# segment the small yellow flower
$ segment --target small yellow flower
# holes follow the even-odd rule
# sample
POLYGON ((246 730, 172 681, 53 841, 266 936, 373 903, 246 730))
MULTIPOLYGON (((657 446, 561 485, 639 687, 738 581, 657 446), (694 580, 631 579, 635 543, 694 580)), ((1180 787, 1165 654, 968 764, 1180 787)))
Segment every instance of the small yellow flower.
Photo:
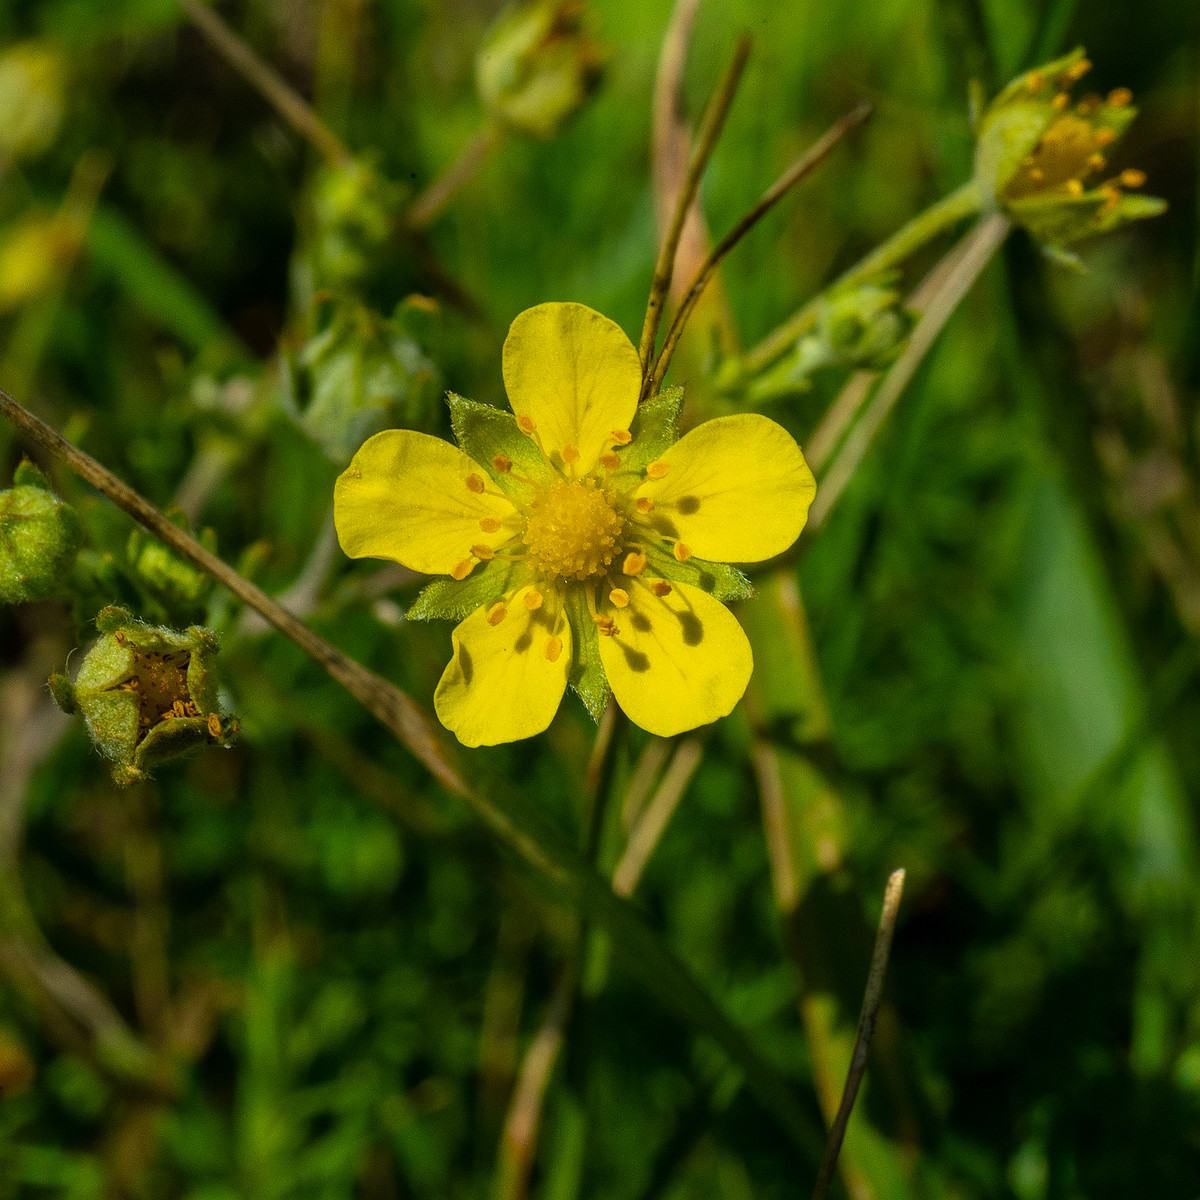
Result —
POLYGON ((617 324, 580 304, 549 303, 518 315, 502 351, 504 381, 514 415, 450 395, 454 431, 462 449, 416 431, 390 430, 368 439, 335 485, 335 522, 347 555, 389 558, 421 572, 451 577, 431 583, 409 613, 410 618, 455 617, 454 652, 434 696, 438 717, 466 746, 489 745, 532 736, 548 727, 569 683, 598 717, 611 690, 628 717, 650 732, 667 737, 728 715, 745 691, 752 668, 750 644, 723 602, 751 594, 746 578, 723 562, 757 562, 786 551, 802 530, 816 486, 796 441, 775 421, 750 413, 714 419, 676 440, 679 389, 638 405, 641 376, 637 351, 617 324))

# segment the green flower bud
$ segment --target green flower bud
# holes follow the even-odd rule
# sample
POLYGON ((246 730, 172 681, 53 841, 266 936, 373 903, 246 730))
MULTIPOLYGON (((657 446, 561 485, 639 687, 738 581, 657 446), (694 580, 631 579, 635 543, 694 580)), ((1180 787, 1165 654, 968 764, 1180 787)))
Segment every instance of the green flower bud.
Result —
POLYGON ((334 463, 345 464, 366 437, 393 422, 416 427, 424 422, 436 398, 437 370, 404 325, 402 308, 391 318, 382 318, 360 303, 339 297, 332 306, 328 322, 295 356, 284 359, 281 375, 283 405, 334 463))
POLYGON ((24 157, 38 154, 49 147, 57 133, 63 117, 66 78, 64 64, 60 56, 47 46, 33 41, 10 46, 0 57, 0 152, 6 157, 24 157))
POLYGON ((381 176, 366 163, 358 161, 351 165, 329 165, 318 172, 311 198, 311 259, 314 285, 319 288, 351 285, 368 275, 378 262, 381 250, 394 233, 405 198, 404 189, 381 176))
POLYGON ((483 105, 498 119, 510 127, 545 139, 552 136, 598 85, 601 77, 601 53, 585 28, 585 9, 580 0, 536 0, 504 9, 487 34, 476 60, 476 82, 483 105))
POLYGON ((200 605, 210 588, 209 577, 178 557, 159 541, 147 535, 139 528, 131 532, 127 547, 127 557, 130 567, 139 580, 166 604, 172 608, 194 608, 200 605))
POLYGON ((15 603, 47 599, 62 585, 74 562, 81 539, 81 525, 74 509, 56 496, 39 470, 31 462, 23 461, 15 471, 13 488, 0 493, 0 602, 15 603))
POLYGON ((73 685, 64 675, 52 675, 48 683, 53 699, 64 712, 80 712, 95 747, 111 762, 113 779, 123 785, 145 780, 158 764, 207 744, 229 744, 237 731, 237 721, 220 716, 214 661, 219 646, 213 632, 194 625, 183 632, 144 624, 119 607, 106 607, 95 620, 102 635, 85 656, 73 685))
POLYGON ((1126 131, 1136 115, 1128 89, 1115 89, 1105 98, 1092 94, 1072 104, 1068 89, 1091 69, 1083 49, 1078 49, 1063 58, 1016 78, 986 107, 979 122, 974 175, 983 195, 1048 249, 1063 258, 1065 246, 1133 220, 1158 215, 1167 207, 1161 199, 1126 194, 1146 182, 1143 172, 1131 168, 1106 177, 1110 149, 1126 131))

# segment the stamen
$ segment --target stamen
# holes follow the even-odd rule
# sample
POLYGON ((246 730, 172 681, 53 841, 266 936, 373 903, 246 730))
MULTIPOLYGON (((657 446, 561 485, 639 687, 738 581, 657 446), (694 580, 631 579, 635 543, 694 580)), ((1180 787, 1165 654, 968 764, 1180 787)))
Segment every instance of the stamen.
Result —
POLYGON ((466 479, 466 485, 469 490, 474 493, 479 494, 483 493, 485 489, 485 484, 483 479, 478 473, 472 473, 466 479))
POLYGON ((507 615, 507 608, 503 602, 498 602, 489 609, 486 618, 487 622, 492 626, 496 626, 504 620, 507 615))
POLYGON ((1088 168, 1093 171, 1103 169, 1107 161, 1103 155, 1097 152, 1090 155, 1087 161, 1088 168))
POLYGON ((673 555, 676 560, 681 563, 685 563, 691 558, 692 553, 689 547, 682 542, 676 542, 673 549, 673 555))
POLYGON ((497 473, 503 474, 507 474, 511 473, 513 464, 511 458, 504 454, 500 454, 493 457, 492 464, 497 473))
POLYGON ((1026 80, 1026 86, 1030 92, 1037 92, 1043 89, 1044 83, 1044 77, 1041 71, 1035 70, 1029 73, 1026 80))
POLYGON ((1094 92, 1083 97, 1076 106, 1080 115, 1085 116, 1089 116, 1097 110, 1102 102, 1101 97, 1094 92))
POLYGON ((651 584, 651 589, 654 594, 659 597, 664 597, 672 591, 671 585, 663 581, 656 581, 651 584))
POLYGON ((609 472, 616 471, 620 465, 620 458, 615 452, 609 451, 601 455, 599 461, 609 472))
POLYGON ((537 430, 536 422, 530 417, 526 415, 518 415, 516 419, 519 430, 528 436, 533 435, 537 430))
POLYGON ((629 605, 629 595, 624 589, 618 588, 614 588, 609 594, 609 600, 615 607, 623 608, 629 605))
POLYGON ((1109 128, 1102 128, 1096 131, 1093 139, 1095 144, 1100 147, 1104 147, 1109 145, 1115 141, 1116 137, 1115 131, 1109 128))
POLYGON ((1107 98, 1107 102, 1111 107, 1120 108, 1127 106, 1132 101, 1132 92, 1127 88, 1121 87, 1110 92, 1107 98))
POLYGON ((1118 188, 1110 184, 1099 189, 1106 199, 1097 213, 1097 217, 1112 211, 1120 202, 1122 194, 1118 188))
POLYGON ((1076 82, 1091 70, 1092 66, 1091 62, 1087 59, 1083 59, 1069 67, 1064 73, 1065 78, 1072 82, 1076 82))
POLYGON ((546 641, 545 650, 545 658, 552 663, 557 661, 561 654, 563 646, 562 640, 557 637, 552 637, 546 641))
POLYGON ((209 713, 207 720, 207 726, 209 734, 214 738, 220 737, 221 731, 220 719, 216 713, 209 713))
POLYGON ((534 611, 538 609, 542 606, 544 599, 543 594, 535 589, 531 589, 525 596, 524 601, 524 607, 530 611, 534 611))
POLYGON ((1072 196, 1077 197, 1082 195, 1084 191, 1084 187, 1080 180, 1076 179, 1069 179, 1065 185, 1066 191, 1072 196))
POLYGON ((564 462, 568 464, 573 464, 579 461, 580 455, 578 448, 571 444, 563 445, 561 452, 561 456, 564 462))
POLYGON ((628 576, 638 576, 646 569, 647 563, 647 557, 644 553, 630 552, 625 558, 622 569, 623 573, 628 576))
POLYGON ((1052 107, 1060 111, 1065 109, 1070 104, 1070 96, 1065 92, 1060 92, 1054 96, 1051 102, 1052 107))
POLYGON ((468 558, 460 561, 454 566, 451 572, 451 577, 457 581, 465 579, 472 571, 475 565, 475 560, 468 558))
POLYGON ((652 500, 647 497, 641 497, 636 502, 636 508, 639 513, 646 515, 654 511, 655 506, 652 500))
POLYGON ((646 474, 649 478, 657 480, 664 478, 668 473, 670 469, 670 464, 662 460, 655 460, 646 467, 646 474))
POLYGON ((493 533, 498 532, 501 527, 501 521, 494 517, 485 517, 480 520, 479 524, 482 531, 486 533, 493 533))
POLYGON ((628 445, 632 439, 631 433, 625 430, 615 430, 610 433, 610 439, 615 445, 622 446, 628 445))
POLYGON ((1138 188, 1144 185, 1146 181, 1146 176, 1144 172, 1135 168, 1130 168, 1122 171, 1119 178, 1120 183, 1128 188, 1138 188))
POLYGON ((489 561, 495 557, 495 551, 489 546, 482 544, 476 544, 471 547, 471 552, 473 556, 482 561, 489 561))
POLYGON ((1044 181, 1045 174, 1044 169, 1037 167, 1032 167, 1029 171, 1029 175, 1031 180, 1035 183, 1044 181))

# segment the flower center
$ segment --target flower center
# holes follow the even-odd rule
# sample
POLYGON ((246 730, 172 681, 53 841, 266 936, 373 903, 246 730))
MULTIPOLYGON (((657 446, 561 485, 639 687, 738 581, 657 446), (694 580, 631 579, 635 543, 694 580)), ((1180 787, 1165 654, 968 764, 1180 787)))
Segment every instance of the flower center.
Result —
POLYGON ((559 481, 539 495, 528 518, 524 538, 531 558, 546 576, 583 580, 604 573, 619 552, 624 519, 615 509, 608 493, 597 487, 594 479, 559 481))

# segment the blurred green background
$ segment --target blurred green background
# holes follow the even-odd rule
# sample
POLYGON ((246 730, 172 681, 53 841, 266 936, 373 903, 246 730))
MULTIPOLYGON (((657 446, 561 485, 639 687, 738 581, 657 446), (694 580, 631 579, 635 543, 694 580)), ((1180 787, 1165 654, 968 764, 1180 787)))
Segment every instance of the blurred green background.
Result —
MULTIPOLYGON (((819 1121, 823 1070, 841 1083, 886 875, 900 865, 909 875, 881 1022, 841 1181, 858 1199, 1195 1200, 1200 1196, 1200 657, 1199 11, 1178 0, 1077 4, 1070 0, 708 0, 695 21, 682 94, 694 121, 742 31, 755 38, 749 68, 700 193, 709 228, 720 237, 808 142, 864 96, 877 106, 872 122, 733 251, 721 280, 739 339, 752 346, 862 254, 971 175, 970 79, 992 95, 1016 74, 1082 43, 1095 65, 1088 88, 1131 87, 1141 111, 1114 165, 1142 167, 1169 212, 1081 247, 1086 273, 1069 273, 1015 232, 946 327, 822 530, 739 611, 755 637, 761 683, 756 702, 689 744, 695 769, 634 898, 819 1121), (759 795, 763 749, 783 761, 798 882, 792 911, 781 917, 759 795), (785 602, 793 570, 808 622, 785 602)), ((729 1198, 808 1196, 816 1162, 790 1144, 705 1033, 664 1009, 593 939, 589 975, 547 1092, 529 1180, 506 1183, 503 1128, 523 1059, 578 935, 575 913, 489 841, 395 741, 295 649, 143 538, 77 480, 34 454, 85 521, 87 581, 64 598, 0 609, 0 1197, 322 1200, 484 1196, 729 1198), (117 790, 78 726, 51 708, 43 685, 113 600, 149 620, 217 629, 226 702, 243 722, 240 742, 161 769, 155 782, 117 790)), ((213 536, 221 557, 304 613, 327 638, 427 704, 450 649, 450 624, 403 621, 420 581, 405 571, 344 559, 329 535, 331 484, 360 439, 386 421, 448 435, 443 389, 502 405, 499 350, 512 317, 544 300, 580 300, 639 334, 656 246, 650 147, 652 90, 669 4, 590 0, 586 18, 604 60, 599 88, 553 136, 505 135, 420 237, 396 235, 394 218, 487 127, 473 62, 498 5, 450 0, 240 0, 219 10, 371 170, 339 177, 184 17, 173 0, 5 0, 0 9, 0 385, 152 499, 213 536)), ((476 777, 538 809, 572 839, 586 824, 580 779, 596 733, 573 695, 545 736, 463 756, 476 777)), ((615 743, 599 866, 610 872, 623 851, 630 794, 671 749, 629 729, 615 743)), ((764 408, 806 442, 846 376, 833 370, 764 408)), ((696 416, 717 407, 700 346, 676 361, 696 416)), ((26 448, 0 428, 5 484, 26 448)), ((945 239, 906 268, 908 286, 951 244, 945 239)))

